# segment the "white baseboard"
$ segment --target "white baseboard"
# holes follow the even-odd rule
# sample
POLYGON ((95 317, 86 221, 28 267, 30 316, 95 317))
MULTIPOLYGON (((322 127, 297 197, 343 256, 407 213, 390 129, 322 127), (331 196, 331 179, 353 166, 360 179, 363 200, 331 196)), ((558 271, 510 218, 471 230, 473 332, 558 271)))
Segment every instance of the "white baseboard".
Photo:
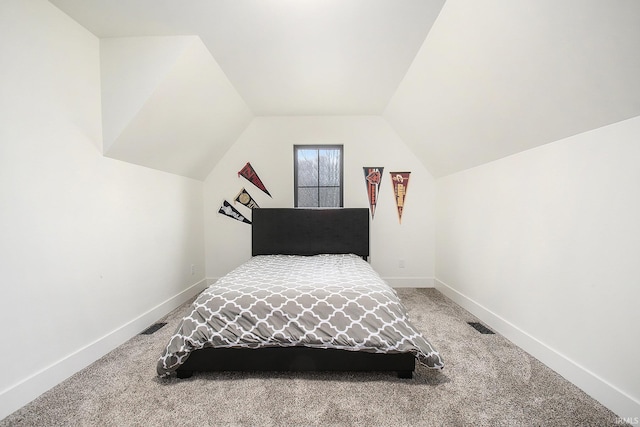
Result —
POLYGON ((122 344, 200 292, 206 286, 206 280, 202 279, 185 290, 165 301, 103 337, 74 352, 63 359, 35 373, 14 386, 0 392, 0 420, 9 415, 77 372, 94 362, 122 344))
POLYGON ((434 288, 434 277, 383 277, 383 280, 393 288, 434 288))
POLYGON ((536 358, 608 408, 621 418, 637 420, 640 415, 640 402, 592 372, 581 366, 539 340, 520 329, 516 326, 470 298, 454 289, 436 278, 435 287, 443 294, 471 313, 497 332, 536 358))

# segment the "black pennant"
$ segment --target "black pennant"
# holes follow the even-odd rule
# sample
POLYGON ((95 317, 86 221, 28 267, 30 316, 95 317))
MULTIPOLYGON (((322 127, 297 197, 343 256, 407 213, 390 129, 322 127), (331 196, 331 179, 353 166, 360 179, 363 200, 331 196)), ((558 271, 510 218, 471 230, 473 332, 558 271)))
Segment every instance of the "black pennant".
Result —
POLYGON ((229 217, 242 222, 249 224, 252 222, 245 217, 228 202, 225 199, 223 203, 218 212, 229 217))

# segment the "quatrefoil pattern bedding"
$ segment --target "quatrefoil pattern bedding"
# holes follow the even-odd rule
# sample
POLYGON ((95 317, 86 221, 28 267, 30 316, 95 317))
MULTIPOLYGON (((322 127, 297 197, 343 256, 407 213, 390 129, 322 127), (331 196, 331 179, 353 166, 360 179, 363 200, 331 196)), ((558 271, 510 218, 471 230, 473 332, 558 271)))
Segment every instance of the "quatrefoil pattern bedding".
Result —
POLYGON ((333 255, 310 256, 267 255, 254 257, 219 280, 200 294, 172 337, 157 364, 159 376, 169 376, 180 367, 192 351, 206 347, 247 348, 300 346, 386 353, 409 352, 414 354, 419 362, 430 368, 440 369, 444 366, 441 357, 429 342, 409 321, 406 310, 394 290, 387 285, 366 261, 353 254, 333 255))

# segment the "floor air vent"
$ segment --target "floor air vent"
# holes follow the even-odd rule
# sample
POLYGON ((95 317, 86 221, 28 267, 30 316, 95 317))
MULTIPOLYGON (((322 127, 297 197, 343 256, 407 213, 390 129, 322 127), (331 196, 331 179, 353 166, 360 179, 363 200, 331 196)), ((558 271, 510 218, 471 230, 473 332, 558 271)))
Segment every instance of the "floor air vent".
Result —
POLYGON ((494 334, 494 332, 485 326, 480 323, 476 322, 467 322, 468 324, 478 331, 483 334, 494 334))
POLYGON ((154 333, 160 329, 168 323, 155 323, 155 324, 151 326, 142 332, 141 331, 141 335, 150 335, 154 333))

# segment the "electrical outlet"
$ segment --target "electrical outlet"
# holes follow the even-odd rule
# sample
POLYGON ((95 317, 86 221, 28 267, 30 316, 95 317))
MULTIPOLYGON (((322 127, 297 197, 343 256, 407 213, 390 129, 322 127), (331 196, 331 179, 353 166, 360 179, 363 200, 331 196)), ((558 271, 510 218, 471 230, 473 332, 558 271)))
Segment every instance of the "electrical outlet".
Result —
POLYGON ((193 263, 191 266, 191 275, 195 275, 196 266, 193 263))
POLYGON ((398 267, 401 268, 405 268, 405 260, 401 259, 398 262, 398 267))

